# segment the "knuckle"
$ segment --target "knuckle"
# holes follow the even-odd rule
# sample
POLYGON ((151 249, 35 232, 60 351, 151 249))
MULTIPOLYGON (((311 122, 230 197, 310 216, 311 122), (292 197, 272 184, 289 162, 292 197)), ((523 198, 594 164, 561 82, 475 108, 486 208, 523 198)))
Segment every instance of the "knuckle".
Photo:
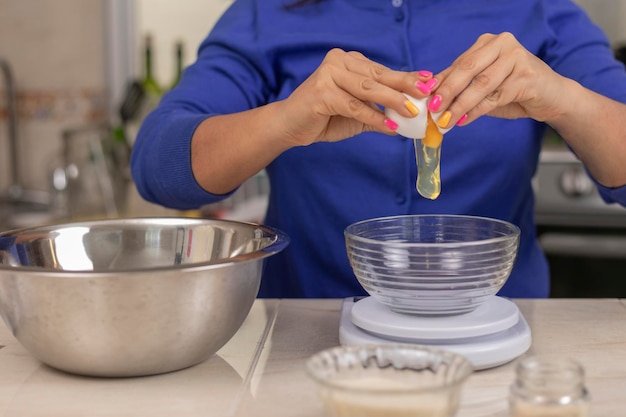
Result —
POLYGON ((485 43, 490 41, 496 37, 497 35, 490 33, 483 33, 485 34, 481 34, 477 39, 477 42, 481 43, 485 43))
POLYGON ((523 46, 519 45, 510 50, 509 53, 511 57, 512 60, 516 61, 525 60, 528 55, 527 51, 525 50, 523 46))
POLYGON ((361 80, 360 85, 360 89, 363 91, 370 91, 376 88, 377 84, 373 79, 369 78, 365 78, 361 80))
POLYGON ((467 71, 469 72, 473 71, 476 67, 476 62, 472 57, 468 56, 462 58, 456 63, 457 68, 463 71, 467 71))
POLYGON ((487 75, 483 74, 478 74, 477 76, 472 79, 471 84, 475 87, 482 90, 488 90, 490 86, 490 79, 487 75))
POLYGON ((310 79, 309 84, 308 82, 309 88, 310 88, 315 92, 321 92, 327 90, 330 82, 327 76, 323 76, 325 77, 317 77, 310 79))
POLYGON ((371 77, 375 80, 379 80, 385 76, 385 75, 388 71, 384 66, 380 65, 373 65, 370 67, 370 71, 371 77))
POLYGON ((327 52, 326 57, 330 59, 336 59, 346 54, 346 52, 339 48, 333 48, 327 52))
POLYGON ((497 37, 502 40, 507 42, 512 41, 516 41, 516 39, 514 35, 510 32, 507 31, 500 33, 497 37))
POLYGON ((537 72, 530 68, 519 68, 521 69, 517 70, 515 75, 517 79, 518 79, 525 85, 532 85, 537 78, 538 76, 537 72))
POLYGON ((502 95, 502 90, 500 89, 496 89, 491 92, 485 96, 485 100, 488 102, 493 103, 498 103, 502 95))
POLYGON ((362 112, 365 106, 364 102, 356 98, 350 98, 347 103, 349 111, 353 114, 357 114, 362 112))
POLYGON ((350 52, 346 52, 346 56, 347 55, 353 58, 363 58, 363 56, 360 52, 356 51, 348 51, 350 52))

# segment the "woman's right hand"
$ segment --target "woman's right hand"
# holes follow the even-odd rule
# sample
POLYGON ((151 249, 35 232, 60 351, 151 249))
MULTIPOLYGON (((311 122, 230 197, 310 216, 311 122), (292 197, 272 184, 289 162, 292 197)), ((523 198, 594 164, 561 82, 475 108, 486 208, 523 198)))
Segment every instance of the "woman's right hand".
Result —
POLYGON ((342 140, 366 131, 376 131, 388 134, 394 134, 395 122, 386 118, 383 112, 377 105, 391 108, 404 117, 411 117, 416 115, 410 110, 411 104, 402 93, 406 93, 417 98, 424 98, 432 87, 424 87, 433 76, 429 71, 407 72, 395 71, 368 59, 359 52, 346 52, 340 49, 334 49, 329 51, 320 65, 289 97, 281 102, 281 121, 285 140, 289 141, 289 146, 300 146, 318 142, 332 142, 342 140), (418 89, 418 82, 423 89, 418 89))
POLYGON ((386 118, 383 111, 376 105, 393 109, 402 116, 409 117, 416 115, 409 110, 412 104, 403 93, 419 98, 429 95, 435 81, 429 71, 406 72, 394 71, 368 59, 359 53, 334 49, 329 51, 320 65, 288 98, 243 112, 207 118, 195 131, 192 140, 191 163, 194 177, 205 190, 215 194, 225 194, 265 167, 279 155, 292 147, 308 145, 315 142, 333 142, 342 140, 366 131, 377 131, 392 135, 397 127, 395 122, 386 118))

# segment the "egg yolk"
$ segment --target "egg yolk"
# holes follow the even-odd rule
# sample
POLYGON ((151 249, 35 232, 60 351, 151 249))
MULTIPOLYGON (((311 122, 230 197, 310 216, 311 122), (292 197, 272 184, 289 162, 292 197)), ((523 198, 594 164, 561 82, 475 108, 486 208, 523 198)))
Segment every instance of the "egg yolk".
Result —
POLYGON ((428 113, 428 117, 425 136, 422 141, 424 145, 432 148, 436 148, 440 146, 443 139, 443 135, 432 118, 430 113, 428 113))
POLYGON ((420 195, 426 198, 433 200, 439 196, 441 190, 440 171, 440 154, 443 135, 440 131, 429 113, 427 123, 425 135, 421 141, 416 139, 414 142, 418 174, 417 175, 416 188, 420 195))

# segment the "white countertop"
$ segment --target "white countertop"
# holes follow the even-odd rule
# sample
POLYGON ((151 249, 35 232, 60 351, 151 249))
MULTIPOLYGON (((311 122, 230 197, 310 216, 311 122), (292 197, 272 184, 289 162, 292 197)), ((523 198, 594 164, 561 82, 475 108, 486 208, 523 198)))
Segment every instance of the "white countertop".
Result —
MULTIPOLYGON (((282 417, 311 417, 324 415, 313 383, 306 375, 304 363, 312 354, 338 344, 338 331, 341 300, 257 300, 245 323, 233 338, 214 356, 200 365, 168 374, 140 378, 110 379, 80 377, 59 372, 41 364, 22 348, 3 324, 0 329, 0 391, 0 417, 77 416, 101 417, 106 416, 159 416, 282 417)), ((614 299, 592 300, 553 300, 515 300, 532 329, 533 343, 529 353, 571 356, 582 363, 587 373, 587 385, 592 396, 591 416, 622 417, 626 414, 626 301, 614 299)), ((513 378, 513 362, 493 369, 475 372, 466 384, 458 417, 506 416, 508 388, 513 378)))

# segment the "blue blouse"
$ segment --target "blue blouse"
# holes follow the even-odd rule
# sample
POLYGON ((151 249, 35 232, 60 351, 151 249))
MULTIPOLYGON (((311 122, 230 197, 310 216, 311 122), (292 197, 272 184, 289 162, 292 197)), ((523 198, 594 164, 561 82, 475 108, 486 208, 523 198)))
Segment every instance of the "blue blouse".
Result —
MULTIPOLYGON (((157 109, 147 117, 137 137, 132 158, 132 171, 138 190, 147 200, 173 208, 192 209, 228 197, 205 192, 193 178, 190 160, 190 140, 195 129, 206 117, 242 111, 285 98, 316 69, 330 48, 359 51, 371 59, 397 70, 429 70, 436 73, 447 67, 483 33, 512 32, 523 45, 559 73, 613 99, 626 103, 626 73, 622 64, 615 60, 609 43, 600 29, 571 0, 328 0, 288 11, 282 6, 289 0, 237 0, 232 4, 199 48, 197 61, 186 70, 177 88, 165 95, 157 109)), ((483 117, 469 125, 452 129, 444 138, 441 157, 441 196, 433 201, 421 197, 415 190, 416 166, 412 140, 368 132, 337 143, 318 143, 285 151, 267 167, 271 190, 265 223, 283 230, 292 238, 288 249, 268 259, 261 284, 260 297, 345 297, 365 293, 353 275, 347 259, 343 233, 346 225, 368 218, 413 213, 467 214, 503 219, 518 225, 523 232, 515 268, 499 295, 515 297, 546 297, 550 288, 547 262, 536 240, 531 180, 536 170, 545 125, 530 119, 511 120, 483 117)), ((609 202, 626 203, 626 187, 611 189, 600 187, 601 195, 609 202)))

